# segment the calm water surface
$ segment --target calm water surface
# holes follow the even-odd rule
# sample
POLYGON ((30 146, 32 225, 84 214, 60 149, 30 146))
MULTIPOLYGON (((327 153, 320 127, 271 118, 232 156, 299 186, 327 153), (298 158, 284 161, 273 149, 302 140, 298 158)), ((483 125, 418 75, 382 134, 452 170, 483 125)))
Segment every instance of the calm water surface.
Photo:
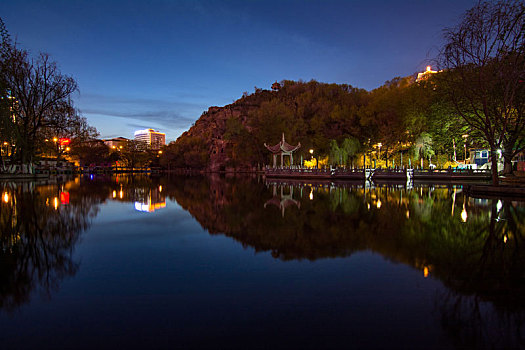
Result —
POLYGON ((525 348, 525 202, 468 198, 459 187, 447 186, 278 183, 255 178, 224 178, 218 177, 85 177, 48 184, 22 183, 0 183, 0 345, 2 349, 72 348, 77 349, 150 348, 275 349, 382 348, 423 349, 446 348, 525 348))

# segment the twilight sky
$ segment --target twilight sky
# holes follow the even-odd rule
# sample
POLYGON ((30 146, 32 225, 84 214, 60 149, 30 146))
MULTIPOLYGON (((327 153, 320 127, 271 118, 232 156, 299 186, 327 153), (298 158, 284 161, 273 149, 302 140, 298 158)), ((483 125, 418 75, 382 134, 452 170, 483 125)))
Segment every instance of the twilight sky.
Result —
POLYGON ((203 1, 147 0, 60 0, 11 0, 0 5, 0 15, 14 39, 33 54, 46 51, 57 61, 63 73, 73 76, 79 84, 80 93, 75 96, 76 105, 91 124, 97 128, 103 138, 120 136, 132 138, 134 130, 150 127, 165 132, 168 142, 174 140, 194 122, 210 106, 222 106, 233 102, 245 92, 253 92, 255 86, 269 90, 272 83, 283 79, 343 83, 370 90, 397 76, 407 76, 423 69, 442 43, 442 28, 455 25, 463 13, 476 4, 475 0, 348 1, 278 0, 203 1))

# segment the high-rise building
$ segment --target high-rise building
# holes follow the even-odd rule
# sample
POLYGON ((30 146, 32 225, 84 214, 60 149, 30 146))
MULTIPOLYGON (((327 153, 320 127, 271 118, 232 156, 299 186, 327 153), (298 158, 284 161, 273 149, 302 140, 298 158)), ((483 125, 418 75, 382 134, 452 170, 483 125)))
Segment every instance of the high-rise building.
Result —
POLYGON ((134 140, 144 142, 148 148, 154 150, 158 150, 165 145, 165 134, 150 128, 150 129, 139 130, 135 131, 134 136, 134 140))

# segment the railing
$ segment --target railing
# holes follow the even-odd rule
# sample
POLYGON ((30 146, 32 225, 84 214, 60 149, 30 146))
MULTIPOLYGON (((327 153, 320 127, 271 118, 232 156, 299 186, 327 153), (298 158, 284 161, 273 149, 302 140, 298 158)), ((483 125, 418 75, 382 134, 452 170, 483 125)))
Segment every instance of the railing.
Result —
POLYGON ((483 177, 487 178, 491 176, 491 171, 486 169, 415 169, 393 168, 336 168, 331 169, 325 168, 308 168, 297 166, 285 167, 276 168, 266 167, 265 172, 267 176, 299 177, 314 176, 336 178, 357 178, 361 176, 364 178, 369 179, 376 177, 386 179, 390 178, 395 179, 404 177, 408 179, 417 178, 449 178, 453 179, 459 177, 463 177, 467 178, 472 177, 473 179, 483 177))
POLYGON ((452 168, 450 169, 413 169, 415 175, 435 175, 439 174, 462 175, 486 175, 491 176, 491 169, 462 169, 452 168))

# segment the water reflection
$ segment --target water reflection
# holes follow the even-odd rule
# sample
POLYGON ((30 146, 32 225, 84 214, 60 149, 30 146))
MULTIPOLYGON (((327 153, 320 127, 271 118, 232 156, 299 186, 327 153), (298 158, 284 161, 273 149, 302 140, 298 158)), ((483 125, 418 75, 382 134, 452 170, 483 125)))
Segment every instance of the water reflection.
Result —
POLYGON ((61 280, 76 273, 78 269, 78 263, 73 258, 73 250, 81 232, 89 227, 90 219, 96 215, 98 210, 97 204, 105 199, 105 193, 97 187, 81 186, 78 180, 65 183, 37 185, 31 182, 19 183, 0 183, 2 198, 0 209, 0 309, 11 311, 29 301, 32 293, 37 292, 48 296, 59 287, 61 280))
POLYGON ((515 348, 524 345, 525 279, 525 251, 523 247, 525 230, 525 207, 523 202, 469 198, 459 186, 421 186, 409 184, 335 183, 267 182, 260 178, 182 177, 115 177, 94 176, 56 184, 2 184, 0 188, 0 309, 13 310, 29 300, 35 290, 48 295, 57 288, 63 279, 76 273, 80 267, 74 256, 73 251, 81 233, 87 229, 104 201, 117 201, 139 210, 149 212, 147 218, 155 218, 155 211, 170 205, 174 200, 212 235, 225 235, 258 252, 270 252, 274 258, 282 261, 323 259, 348 256, 360 251, 370 251, 380 254, 388 260, 410 266, 424 277, 441 281, 446 287, 436 295, 435 309, 442 326, 460 345, 515 348))
POLYGON ((189 178, 174 180, 172 192, 181 206, 187 210, 212 234, 225 234, 260 252, 269 250, 274 257, 282 260, 345 257, 359 251, 373 250, 391 261, 405 264, 421 271, 422 276, 440 279, 449 289, 447 293, 436 297, 436 307, 444 328, 457 338, 458 344, 476 345, 487 344, 491 347, 512 347, 523 346, 525 337, 524 317, 525 303, 525 207, 523 202, 469 198, 463 192, 461 187, 447 186, 410 186, 400 185, 366 186, 356 184, 269 182, 256 184, 252 181, 240 179, 231 180, 189 178), (511 324, 512 336, 500 337, 491 327, 502 322, 511 324))

